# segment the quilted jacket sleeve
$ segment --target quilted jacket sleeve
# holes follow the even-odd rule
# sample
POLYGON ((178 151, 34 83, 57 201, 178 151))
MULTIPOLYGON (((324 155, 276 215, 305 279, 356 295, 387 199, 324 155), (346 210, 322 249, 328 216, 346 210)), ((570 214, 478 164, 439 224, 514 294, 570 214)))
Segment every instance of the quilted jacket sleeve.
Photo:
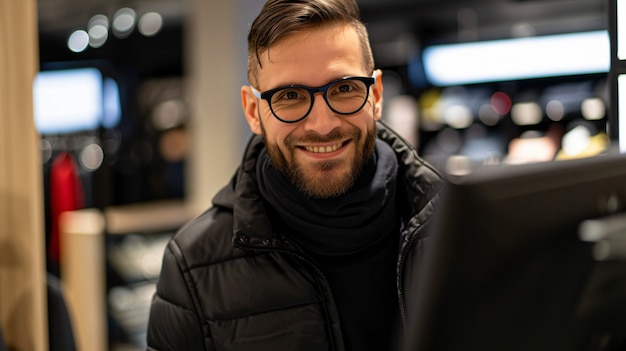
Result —
POLYGON ((178 246, 175 241, 171 241, 165 250, 161 274, 157 284, 156 293, 153 298, 150 314, 147 336, 148 350, 169 351, 187 350, 192 351, 199 350, 210 351, 205 348, 201 320, 196 311, 191 293, 187 283, 191 278, 178 246))

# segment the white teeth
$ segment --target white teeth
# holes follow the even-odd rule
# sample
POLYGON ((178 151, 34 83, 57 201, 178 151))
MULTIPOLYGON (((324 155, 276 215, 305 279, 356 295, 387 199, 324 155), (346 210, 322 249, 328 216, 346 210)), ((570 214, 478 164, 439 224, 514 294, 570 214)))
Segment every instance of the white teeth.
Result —
POLYGON ((305 147, 308 152, 319 153, 329 153, 335 151, 339 148, 341 147, 341 143, 333 145, 324 147, 311 146, 307 146, 305 147))

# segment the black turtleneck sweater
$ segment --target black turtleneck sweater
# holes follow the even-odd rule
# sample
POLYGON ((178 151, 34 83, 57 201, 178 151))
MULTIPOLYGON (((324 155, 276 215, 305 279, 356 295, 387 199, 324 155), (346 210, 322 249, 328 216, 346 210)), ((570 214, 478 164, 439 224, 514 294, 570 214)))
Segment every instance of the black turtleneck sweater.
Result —
POLYGON ((378 350, 395 350, 394 339, 401 326, 399 320, 399 307, 396 283, 396 272, 398 245, 398 235, 387 235, 386 239, 363 251, 349 256, 314 256, 328 280, 332 290, 341 320, 347 350, 355 351, 378 350))

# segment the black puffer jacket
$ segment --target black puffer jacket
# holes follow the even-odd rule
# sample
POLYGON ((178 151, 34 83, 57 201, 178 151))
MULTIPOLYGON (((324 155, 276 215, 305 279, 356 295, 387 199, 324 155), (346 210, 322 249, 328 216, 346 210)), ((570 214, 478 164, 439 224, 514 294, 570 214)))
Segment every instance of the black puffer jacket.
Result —
MULTIPOLYGON (((208 351, 231 350, 245 351, 290 350, 340 351, 344 350, 338 314, 327 282, 320 270, 287 238, 273 233, 257 188, 256 177, 257 156, 264 146, 261 137, 255 136, 250 141, 242 163, 229 185, 222 189, 213 200, 213 207, 181 229, 170 242, 165 251, 162 270, 152 305, 147 339, 150 350, 204 350, 208 351)), ((420 159, 412 148, 386 126, 378 123, 378 137, 388 143, 396 153, 399 165, 399 193, 407 203, 406 212, 401 214, 403 220, 402 241, 398 263, 397 284, 402 318, 406 319, 408 289, 424 247, 425 225, 431 217, 442 181, 438 173, 420 159)))

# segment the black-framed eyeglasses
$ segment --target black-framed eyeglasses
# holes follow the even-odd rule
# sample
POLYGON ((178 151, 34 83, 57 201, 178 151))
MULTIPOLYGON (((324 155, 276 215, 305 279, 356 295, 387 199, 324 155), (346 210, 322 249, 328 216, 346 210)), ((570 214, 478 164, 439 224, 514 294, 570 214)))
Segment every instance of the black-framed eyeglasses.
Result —
POLYGON ((274 116, 283 123, 293 123, 301 121, 309 114, 312 109, 314 101, 314 94, 319 93, 323 93, 323 97, 330 109, 337 114, 346 115, 354 114, 361 110, 366 103, 369 96, 370 87, 377 80, 373 77, 346 77, 332 81, 322 87, 311 87, 300 85, 291 85, 275 88, 264 92, 260 92, 251 86, 253 92, 256 97, 267 101, 274 116))

